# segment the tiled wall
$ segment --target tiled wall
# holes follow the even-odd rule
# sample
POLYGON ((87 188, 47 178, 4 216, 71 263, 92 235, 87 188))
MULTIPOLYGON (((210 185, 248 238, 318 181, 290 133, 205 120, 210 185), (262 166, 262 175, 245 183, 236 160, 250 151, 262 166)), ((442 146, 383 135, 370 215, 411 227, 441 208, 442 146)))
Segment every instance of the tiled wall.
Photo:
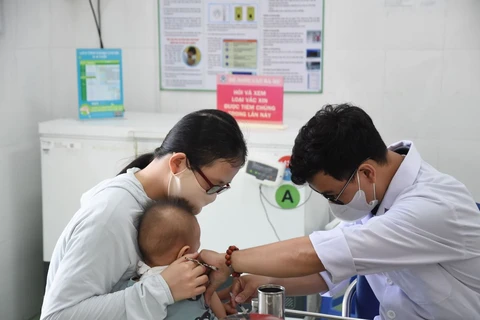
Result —
MULTIPOLYGON (((453 174, 470 188, 476 199, 480 200, 480 125, 480 0, 414 0, 414 6, 387 8, 385 0, 326 0, 324 95, 286 95, 286 116, 307 119, 325 103, 350 101, 363 107, 371 114, 387 142, 403 139, 413 139, 426 159, 441 170, 453 174)), ((37 131, 37 121, 61 117, 76 117, 76 86, 75 47, 97 47, 98 40, 87 0, 1 0, 3 24, 0 35, 0 177, 0 302, 1 318, 7 320, 26 319, 38 311, 43 288, 42 269, 40 164, 37 131)), ((158 112, 186 112, 201 108, 215 107, 215 94, 159 92, 157 20, 157 0, 102 0, 104 44, 108 47, 121 47, 124 52, 125 100, 128 110, 158 112)))

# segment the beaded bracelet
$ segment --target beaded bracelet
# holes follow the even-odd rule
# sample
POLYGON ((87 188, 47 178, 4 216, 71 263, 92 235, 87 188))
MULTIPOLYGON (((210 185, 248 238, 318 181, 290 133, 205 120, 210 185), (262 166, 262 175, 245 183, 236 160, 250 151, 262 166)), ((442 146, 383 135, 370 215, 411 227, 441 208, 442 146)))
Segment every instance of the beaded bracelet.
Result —
POLYGON ((231 268, 233 277, 240 277, 241 273, 236 272, 234 271, 232 266, 230 265, 232 264, 231 260, 231 256, 234 251, 238 251, 239 250, 238 247, 234 246, 230 246, 227 250, 226 252, 225 259, 226 259, 225 264, 229 267, 231 268))

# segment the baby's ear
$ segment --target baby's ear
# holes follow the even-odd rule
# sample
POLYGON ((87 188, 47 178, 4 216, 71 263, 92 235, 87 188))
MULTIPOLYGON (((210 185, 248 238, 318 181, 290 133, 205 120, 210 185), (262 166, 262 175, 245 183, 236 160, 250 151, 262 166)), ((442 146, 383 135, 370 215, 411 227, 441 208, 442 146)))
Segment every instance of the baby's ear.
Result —
POLYGON ((179 252, 177 256, 177 260, 178 259, 187 254, 190 249, 190 246, 187 245, 187 246, 182 247, 179 252))

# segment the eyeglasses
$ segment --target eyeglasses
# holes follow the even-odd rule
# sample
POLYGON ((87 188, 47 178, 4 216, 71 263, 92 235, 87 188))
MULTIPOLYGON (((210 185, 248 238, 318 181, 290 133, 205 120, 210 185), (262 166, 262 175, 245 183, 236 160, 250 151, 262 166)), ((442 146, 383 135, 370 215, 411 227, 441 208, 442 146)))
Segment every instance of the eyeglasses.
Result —
POLYGON ((230 184, 228 183, 224 185, 214 185, 206 176, 200 169, 196 169, 196 170, 209 186, 209 189, 206 190, 206 193, 210 195, 213 194, 219 194, 229 189, 230 189, 230 184))
POLYGON ((348 185, 351 181, 356 173, 358 169, 356 169, 349 178, 337 196, 330 194, 321 193, 327 200, 333 203, 341 205, 345 205, 343 204, 345 203, 340 200, 338 200, 345 190, 348 185))
MULTIPOLYGON (((341 190, 335 197, 335 195, 318 192, 323 196, 329 201, 335 204, 342 205, 346 204, 340 200, 339 199, 357 172, 358 170, 358 168, 353 171, 353 172, 341 190)), ((368 158, 366 159, 360 163, 360 165, 364 163, 366 161, 370 159, 371 158, 368 158)), ((313 187, 312 189, 316 191, 313 187)))

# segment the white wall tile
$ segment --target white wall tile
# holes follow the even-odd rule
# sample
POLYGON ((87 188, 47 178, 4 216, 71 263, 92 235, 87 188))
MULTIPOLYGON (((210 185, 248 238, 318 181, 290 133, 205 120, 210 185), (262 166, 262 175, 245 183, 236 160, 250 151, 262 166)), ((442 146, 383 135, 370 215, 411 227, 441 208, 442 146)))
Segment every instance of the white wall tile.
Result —
POLYGON ((383 1, 373 0, 365 0, 361 1, 353 0, 336 0, 334 1, 325 1, 325 32, 324 39, 325 49, 330 50, 334 49, 341 50, 345 49, 362 50, 370 50, 383 49, 384 45, 382 40, 386 37, 385 32, 386 14, 383 5, 383 1))
POLYGON ((439 97, 434 95, 411 94, 403 92, 384 93, 384 101, 382 113, 382 118, 381 133, 387 141, 396 141, 404 139, 435 139, 438 134, 438 126, 435 120, 435 115, 438 111, 439 105, 439 97))
POLYGON ((0 218, 2 222, 0 226, 0 253, 2 257, 0 261, 0 282, 3 286, 0 290, 0 310, 2 310, 2 319, 14 320, 19 319, 29 319, 38 313, 42 301, 43 281, 42 250, 41 219, 41 206, 39 150, 38 143, 18 143, 12 146, 0 148, 0 173, 3 177, 0 183, 0 200, 3 208, 0 212, 0 218))
POLYGON ((73 48, 53 48, 50 50, 51 68, 51 104, 50 113, 52 118, 75 117, 78 115, 78 98, 77 80, 76 57, 76 50, 73 48))
POLYGON ((16 38, 17 42, 16 47, 21 49, 28 48, 47 48, 49 45, 49 40, 50 36, 49 29, 51 23, 49 13, 50 15, 49 1, 25 0, 17 0, 16 38))
POLYGON ((216 108, 216 97, 215 93, 209 92, 192 92, 184 91, 186 92, 165 91, 161 91, 159 98, 159 104, 161 112, 172 113, 186 113, 194 111, 199 109, 210 108, 216 108))
POLYGON ((145 0, 141 1, 133 0, 125 0, 125 21, 133 22, 135 23, 126 23, 126 27, 123 34, 126 40, 128 47, 141 48, 145 47, 148 48, 157 48, 159 40, 158 35, 158 12, 157 14, 158 6, 158 0, 145 0))
MULTIPOLYGON (((361 106, 368 112, 387 143, 402 139, 413 139, 425 160, 465 182, 480 201, 479 169, 476 161, 480 156, 480 125, 478 127, 480 90, 480 0, 417 0, 412 8, 386 8, 384 0, 334 0, 325 3, 325 66, 323 94, 286 94, 284 116, 306 121, 325 104, 347 102, 361 106)), ((0 255, 10 259, 0 259, 0 309, 5 320, 27 318, 39 305, 42 286, 38 281, 41 277, 40 203, 39 168, 37 122, 48 118, 77 116, 77 96, 75 47, 99 47, 98 35, 88 1, 56 0, 3 0, 5 24, 0 39, 0 172, 3 178, 0 182, 0 222, 0 255), (28 293, 33 298, 26 303, 19 303, 28 293), (13 273, 15 265, 22 268, 13 273)), ((102 5, 102 22, 105 47, 122 47, 124 54, 125 102, 127 109, 133 111, 189 112, 202 108, 216 108, 216 95, 211 92, 176 92, 159 90, 157 0, 103 0, 102 5)))
POLYGON ((396 51, 386 51, 385 79, 385 92, 403 92, 410 95, 426 94, 428 95, 437 94, 441 87, 441 83, 443 67, 443 56, 442 51, 407 51, 400 50, 396 51))
POLYGON ((0 242, 0 252, 2 256, 0 260, 0 282, 2 286, 0 290, 0 310, 2 310, 2 319, 11 320, 22 319, 19 314, 17 305, 20 297, 19 298, 20 293, 18 289, 18 284, 17 280, 21 281, 21 279, 16 279, 20 276, 13 270, 16 270, 16 260, 13 258, 19 253, 15 251, 16 247, 16 239, 11 239, 8 241, 0 242))
MULTIPOLYGON (((51 19, 50 28, 50 48, 59 48, 74 47, 76 42, 74 37, 75 31, 75 19, 78 12, 76 9, 78 8, 74 1, 66 0, 50 0, 50 21, 51 19)), ((88 1, 81 1, 82 5, 88 6, 88 1)), ((82 25, 86 25, 85 21, 82 25)))
POLYGON ((159 85, 158 70, 155 61, 157 57, 155 49, 125 49, 122 51, 123 59, 124 96, 125 106, 127 110, 134 111, 139 111, 154 112, 157 99, 156 99, 159 89, 159 85))
POLYGON ((101 11, 101 16, 102 36, 105 47, 114 48, 125 48, 130 47, 130 41, 131 39, 126 36, 126 30, 133 25, 142 24, 142 20, 127 20, 127 9, 125 3, 126 0, 117 0, 113 1, 105 1, 101 2, 102 6, 101 11))
POLYGON ((0 51, 15 48, 17 43, 17 2, 13 0, 3 0, 0 4, 0 10, 3 10, 2 17, 2 31, 0 34, 0 51))
MULTIPOLYGON (((72 3, 74 7, 74 24, 75 32, 73 36, 75 40, 75 48, 99 48, 99 42, 98 35, 95 23, 91 9, 88 1, 73 1, 72 3)), ((92 1, 95 11, 97 7, 96 1, 92 1)), ((51 0, 54 1, 71 1, 69 0, 51 0)), ((106 46, 110 45, 107 40, 106 46)), ((117 2, 116 1, 109 1, 111 2, 117 2)), ((120 21, 119 23, 124 23, 120 21)), ((102 20, 103 22, 103 15, 102 20)))
POLYGON ((442 95, 440 98, 440 102, 432 115, 436 132, 438 138, 447 140, 466 141, 480 141, 479 110, 478 102, 479 98, 477 94, 467 94, 460 93, 448 96, 442 95))
POLYGON ((479 33, 480 27, 480 20, 479 16, 480 8, 480 1, 476 0, 448 0, 448 9, 446 14, 445 35, 445 48, 454 49, 480 49, 480 37, 479 33))
POLYGON ((23 120, 19 123, 15 123, 15 129, 17 139, 25 138, 30 139, 37 136, 37 122, 49 118, 51 98, 50 91, 51 82, 50 81, 50 54, 49 49, 20 49, 16 51, 16 65, 18 92, 17 100, 15 104, 17 107, 10 110, 10 116, 19 117, 23 120))
POLYGON ((330 88, 338 94, 342 95, 360 91, 377 94, 383 91, 385 66, 385 52, 382 50, 333 50, 328 53, 326 60, 328 63, 328 73, 325 75, 326 89, 330 88))
POLYGON ((414 6, 408 7, 388 7, 386 10, 386 18, 384 38, 385 49, 404 49, 409 50, 442 49, 444 41, 444 28, 445 20, 446 0, 432 1, 432 5, 425 5, 425 1, 416 1, 414 6))
POLYGON ((452 95, 462 93, 478 95, 480 86, 480 50, 444 50, 444 59, 442 91, 442 95, 452 95))

